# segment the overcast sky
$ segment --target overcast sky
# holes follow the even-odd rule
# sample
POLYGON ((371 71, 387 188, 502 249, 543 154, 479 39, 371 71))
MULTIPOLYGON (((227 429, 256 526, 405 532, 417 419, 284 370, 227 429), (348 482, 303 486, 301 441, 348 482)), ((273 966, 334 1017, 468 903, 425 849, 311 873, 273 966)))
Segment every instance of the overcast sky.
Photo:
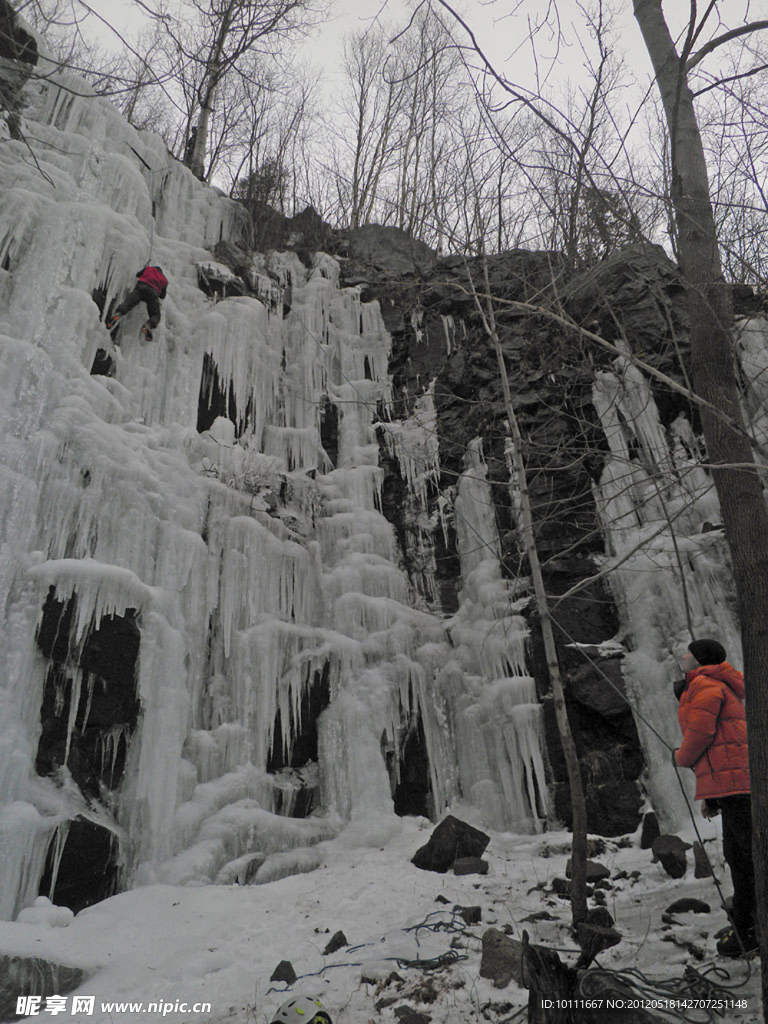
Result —
MULTIPOLYGON (((510 77, 531 87, 535 85, 531 46, 527 41, 529 17, 541 16, 549 0, 499 0, 484 2, 480 0, 458 0, 456 5, 477 35, 481 45, 496 66, 510 77)), ((412 5, 406 0, 329 0, 330 12, 328 21, 313 32, 311 38, 301 49, 314 64, 322 66, 332 74, 341 57, 341 40, 344 33, 369 25, 381 18, 390 23, 401 22, 412 5)), ((584 35, 584 20, 578 0, 560 0, 557 4, 563 36, 558 47, 552 33, 545 29, 536 36, 536 45, 542 73, 546 73, 550 62, 557 54, 557 60, 549 78, 563 80, 577 74, 585 58, 577 41, 577 32, 584 35)), ((146 17, 134 0, 88 0, 90 6, 108 23, 123 34, 132 34, 143 24, 146 17)), ((643 44, 631 13, 631 0, 610 0, 617 11, 616 21, 619 31, 617 43, 623 51, 634 54, 641 66, 648 63, 643 44)), ((94 19, 89 19, 89 26, 106 43, 110 37, 109 31, 94 19)), ((744 7, 743 0, 726 0, 725 6, 744 7)))

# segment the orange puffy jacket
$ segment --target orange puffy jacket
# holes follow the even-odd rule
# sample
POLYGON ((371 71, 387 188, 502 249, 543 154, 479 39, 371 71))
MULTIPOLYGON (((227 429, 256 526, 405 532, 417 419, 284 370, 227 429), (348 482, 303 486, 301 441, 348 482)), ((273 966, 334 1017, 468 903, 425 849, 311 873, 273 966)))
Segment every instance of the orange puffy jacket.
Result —
POLYGON ((686 674, 686 686, 681 696, 678 711, 679 722, 683 735, 682 743, 676 753, 676 764, 693 768, 697 779, 695 799, 703 799, 750 793, 746 717, 743 699, 745 690, 743 674, 726 662, 716 665, 702 665, 686 674))

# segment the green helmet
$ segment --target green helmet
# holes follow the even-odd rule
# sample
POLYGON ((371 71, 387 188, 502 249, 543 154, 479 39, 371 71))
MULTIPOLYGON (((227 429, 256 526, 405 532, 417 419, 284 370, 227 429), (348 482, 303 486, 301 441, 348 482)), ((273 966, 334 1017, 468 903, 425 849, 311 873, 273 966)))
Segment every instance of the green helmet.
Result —
POLYGON ((295 995, 281 1005, 270 1024, 332 1024, 332 1019, 317 996, 301 995, 295 995))

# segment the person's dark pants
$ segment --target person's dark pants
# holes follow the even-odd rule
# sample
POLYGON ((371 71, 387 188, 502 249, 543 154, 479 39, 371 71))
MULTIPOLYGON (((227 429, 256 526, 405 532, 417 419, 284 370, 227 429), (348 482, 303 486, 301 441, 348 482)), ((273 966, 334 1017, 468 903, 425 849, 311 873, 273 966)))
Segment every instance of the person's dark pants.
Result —
POLYGON ((149 316, 148 325, 152 330, 158 326, 161 316, 161 310, 158 295, 152 287, 140 281, 114 312, 119 315, 123 315, 135 307, 139 302, 145 301, 149 316))
POLYGON ((734 889, 731 917, 732 923, 742 941, 755 939, 755 881, 752 848, 752 828, 751 801, 749 795, 737 795, 718 798, 722 816, 723 851, 730 870, 734 889))

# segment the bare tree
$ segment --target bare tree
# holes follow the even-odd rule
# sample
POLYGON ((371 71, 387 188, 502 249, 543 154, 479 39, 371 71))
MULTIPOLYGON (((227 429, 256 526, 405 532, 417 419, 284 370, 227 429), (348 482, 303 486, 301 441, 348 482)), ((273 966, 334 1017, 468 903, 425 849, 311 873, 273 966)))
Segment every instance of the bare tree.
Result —
POLYGON ((695 392, 734 424, 733 428, 706 408, 702 410, 702 424, 711 464, 729 467, 712 469, 732 559, 740 613, 749 706, 750 756, 757 894, 756 909, 762 957, 763 1004, 768 1008, 768 873, 765 868, 768 839, 768 690, 763 681, 768 675, 768 631, 765 624, 765 610, 768 605, 768 507, 753 452, 744 432, 738 387, 735 375, 730 290, 723 280, 715 221, 710 199, 708 171, 689 78, 690 72, 709 54, 732 39, 768 28, 768 22, 745 23, 735 30, 725 31, 694 50, 706 21, 719 4, 711 2, 699 20, 694 1, 683 44, 678 52, 664 17, 661 0, 634 0, 634 11, 652 61, 669 128, 671 144, 672 192, 682 270, 689 297, 691 328, 691 368, 695 392))
POLYGON ((184 0, 180 13, 173 15, 161 0, 151 13, 168 37, 167 52, 175 77, 180 84, 185 98, 187 130, 183 159, 196 176, 204 180, 210 179, 211 169, 206 163, 210 142, 211 122, 225 83, 232 78, 251 79, 254 64, 248 58, 258 54, 262 58, 276 56, 284 44, 306 29, 317 16, 319 9, 311 0, 184 0))

